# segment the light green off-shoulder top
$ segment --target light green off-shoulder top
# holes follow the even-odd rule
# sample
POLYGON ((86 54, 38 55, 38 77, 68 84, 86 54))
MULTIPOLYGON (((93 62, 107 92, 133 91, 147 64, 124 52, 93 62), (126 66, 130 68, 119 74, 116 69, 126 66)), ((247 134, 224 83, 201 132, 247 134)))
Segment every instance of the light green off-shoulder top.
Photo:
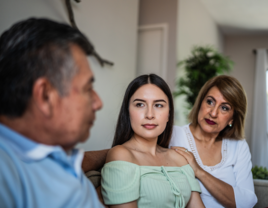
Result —
POLYGON ((202 192, 198 182, 195 178, 194 172, 189 164, 181 167, 148 166, 140 166, 133 163, 122 161, 113 161, 105 164, 102 170, 102 178, 101 182, 103 199, 106 205, 122 204, 136 200, 139 208, 182 208, 186 206, 190 198, 192 191, 202 192))

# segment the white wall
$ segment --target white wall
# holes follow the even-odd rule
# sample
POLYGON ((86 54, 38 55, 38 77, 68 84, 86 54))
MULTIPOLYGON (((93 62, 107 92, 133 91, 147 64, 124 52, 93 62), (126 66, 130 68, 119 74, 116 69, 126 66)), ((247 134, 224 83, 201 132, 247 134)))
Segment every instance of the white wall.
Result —
MULTIPOLYGON (((110 148, 112 141, 117 118, 123 95, 126 88, 130 81, 135 77, 136 55, 137 30, 138 20, 138 0, 85 0, 78 4, 73 2, 74 13, 76 18, 76 22, 81 31, 85 33, 93 43, 97 51, 102 57, 114 62, 116 66, 101 68, 94 58, 90 58, 90 63, 95 75, 96 80, 95 87, 100 96, 103 101, 104 105, 103 109, 97 113, 97 118, 94 126, 91 132, 90 140, 85 143, 80 145, 86 150, 92 150, 110 148)), ((68 19, 65 7, 64 0, 26 0, 22 1, 12 0, 0 0, 0 34, 14 23, 20 20, 30 17, 46 17, 63 22, 68 22, 68 19)))
POLYGON ((243 36, 227 36, 225 39, 225 46, 224 48, 225 54, 229 56, 233 60, 235 64, 234 69, 230 74, 239 80, 244 88, 247 95, 248 104, 247 115, 245 125, 245 135, 249 145, 251 142, 252 120, 254 92, 255 78, 255 62, 256 58, 253 53, 253 49, 262 48, 268 48, 268 37, 266 36, 255 35, 243 36))
MULTIPOLYGON (((214 46, 219 52, 223 52, 223 37, 221 33, 216 24, 207 11, 203 5, 199 0, 179 0, 178 9, 178 17, 177 46, 178 60, 182 60, 188 57, 192 48, 196 45, 201 46, 214 46)), ((185 108, 186 104, 183 97, 181 96, 175 99, 175 124, 179 125, 183 125, 188 123, 187 118, 186 120, 187 109, 185 108)), ((177 78, 178 78, 184 75, 184 71, 178 68, 177 73, 177 78)))

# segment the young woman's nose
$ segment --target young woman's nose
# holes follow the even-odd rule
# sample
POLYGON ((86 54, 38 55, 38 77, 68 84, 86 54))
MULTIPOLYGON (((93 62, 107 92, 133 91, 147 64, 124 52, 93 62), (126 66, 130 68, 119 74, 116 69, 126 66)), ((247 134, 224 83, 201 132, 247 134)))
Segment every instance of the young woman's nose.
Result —
POLYGON ((154 117, 154 112, 153 107, 148 107, 146 111, 146 113, 145 117, 148 119, 153 119, 154 117))

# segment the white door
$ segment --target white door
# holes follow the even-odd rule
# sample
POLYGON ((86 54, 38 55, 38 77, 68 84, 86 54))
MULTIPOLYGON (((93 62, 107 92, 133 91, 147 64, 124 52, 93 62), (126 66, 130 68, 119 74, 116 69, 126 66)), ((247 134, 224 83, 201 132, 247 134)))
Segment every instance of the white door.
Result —
POLYGON ((137 62, 137 76, 144 74, 154 73, 160 76, 164 79, 166 79, 166 75, 167 43, 167 36, 168 28, 167 24, 159 24, 157 25, 153 25, 143 26, 139 27, 138 35, 137 62))

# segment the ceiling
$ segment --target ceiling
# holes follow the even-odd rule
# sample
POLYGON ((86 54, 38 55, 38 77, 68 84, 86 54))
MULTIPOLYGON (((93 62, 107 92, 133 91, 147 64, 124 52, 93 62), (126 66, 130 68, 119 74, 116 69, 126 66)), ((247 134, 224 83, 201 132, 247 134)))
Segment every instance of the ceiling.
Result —
POLYGON ((268 0, 200 0, 215 21, 217 23, 224 34, 228 35, 255 34, 253 35, 260 34, 268 34, 268 0))

